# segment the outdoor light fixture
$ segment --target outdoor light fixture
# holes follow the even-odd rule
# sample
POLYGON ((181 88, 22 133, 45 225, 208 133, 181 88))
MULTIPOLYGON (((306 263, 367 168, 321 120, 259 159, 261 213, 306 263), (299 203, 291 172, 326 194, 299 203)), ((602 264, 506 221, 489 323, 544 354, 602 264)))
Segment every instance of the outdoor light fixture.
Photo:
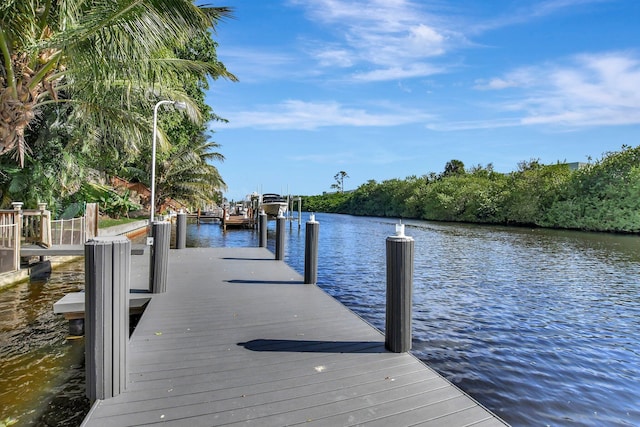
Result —
POLYGON ((149 225, 151 226, 154 220, 155 202, 155 176, 156 154, 157 128, 157 115, 159 106, 165 104, 172 104, 176 108, 183 111, 187 106, 185 102, 168 100, 161 100, 155 104, 153 115, 153 133, 152 150, 151 185, 150 214, 150 220, 149 225))

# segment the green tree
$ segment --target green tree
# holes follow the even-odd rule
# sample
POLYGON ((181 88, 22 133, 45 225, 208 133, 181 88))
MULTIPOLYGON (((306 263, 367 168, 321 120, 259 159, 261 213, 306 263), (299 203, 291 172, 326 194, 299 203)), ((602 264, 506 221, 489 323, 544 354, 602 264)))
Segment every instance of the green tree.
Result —
POLYGON ((550 227, 572 228, 593 231, 640 232, 640 147, 623 146, 621 151, 607 153, 603 158, 572 173, 544 216, 539 225, 550 227))
POLYGON ((334 178, 336 182, 336 183, 332 184, 331 188, 336 190, 341 193, 345 192, 344 191, 344 179, 349 177, 346 171, 341 171, 334 175, 334 178))
POLYGON ((606 153, 602 159, 572 172, 567 164, 542 165, 537 159, 520 162, 517 171, 508 174, 496 173, 490 163, 485 167, 478 165, 463 173, 459 163, 451 161, 446 168, 447 173, 438 175, 431 173, 420 178, 412 176, 402 180, 392 179, 380 183, 370 180, 348 194, 339 193, 305 198, 305 206, 308 210, 378 216, 398 216, 431 220, 522 225, 614 232, 640 233, 640 147, 623 146, 620 152, 606 153))
POLYGON ((571 173, 567 164, 545 165, 540 164, 538 159, 532 159, 528 161, 523 161, 518 164, 518 170, 509 176, 509 182, 510 193, 508 198, 505 202, 505 219, 507 223, 522 225, 540 225, 554 201, 564 189, 571 173))
MULTIPOLYGON (((160 119, 161 126, 166 132, 167 144, 159 147, 158 154, 158 178, 155 186, 159 196, 156 201, 160 204, 167 196, 191 206, 203 206, 209 204, 217 198, 220 192, 227 188, 214 163, 224 160, 224 156, 216 151, 220 147, 217 143, 210 141, 207 129, 207 121, 226 121, 213 113, 212 109, 205 101, 205 90, 209 88, 207 77, 196 73, 191 75, 182 75, 180 83, 202 113, 203 121, 193 122, 178 112, 170 110, 164 113, 160 119)), ((216 52, 217 45, 206 31, 176 51, 180 59, 218 64, 216 52)), ((140 179, 146 183, 151 169, 147 169, 140 179)), ((150 153, 146 152, 146 159, 150 159, 150 153)), ((150 166, 150 160, 146 160, 145 164, 150 166)))
POLYGON ((220 190, 226 190, 226 185, 216 168, 208 162, 223 160, 223 156, 215 151, 218 144, 201 139, 198 146, 191 145, 176 153, 159 164, 156 187, 158 207, 166 198, 171 198, 187 205, 203 207, 213 202, 221 202, 216 199, 220 190))
POLYGON ((454 159, 449 161, 445 164, 444 172, 441 175, 442 178, 447 177, 455 175, 460 175, 465 174, 465 167, 463 162, 459 160, 454 159))
POLYGON ((198 113, 188 96, 179 88, 163 85, 179 78, 182 73, 201 72, 234 78, 224 68, 206 63, 178 60, 170 54, 175 47, 184 44, 230 14, 227 8, 197 7, 189 0, 132 0, 89 2, 78 0, 59 2, 48 0, 9 0, 0 7, 0 51, 2 55, 2 72, 0 76, 0 99, 2 115, 0 122, 0 155, 13 152, 20 165, 24 165, 24 157, 29 151, 24 132, 43 107, 49 104, 67 102, 73 104, 73 110, 65 119, 85 128, 84 134, 92 136, 101 144, 105 140, 121 142, 120 148, 137 148, 136 144, 149 129, 148 110, 160 96, 189 102, 191 115, 197 119, 198 113))

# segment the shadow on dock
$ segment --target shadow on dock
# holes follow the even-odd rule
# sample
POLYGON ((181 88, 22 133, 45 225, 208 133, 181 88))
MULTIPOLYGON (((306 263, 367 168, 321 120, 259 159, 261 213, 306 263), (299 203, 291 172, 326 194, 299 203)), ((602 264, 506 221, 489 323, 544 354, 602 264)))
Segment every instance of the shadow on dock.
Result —
POLYGON ((252 351, 267 352, 290 352, 313 353, 334 353, 338 354, 345 353, 383 353, 387 352, 382 342, 368 341, 335 341, 313 340, 264 339, 255 339, 245 343, 238 343, 238 345, 252 351))
POLYGON ((288 281, 284 281, 254 280, 249 280, 231 279, 224 282, 235 284, 251 284, 255 285, 262 284, 268 284, 289 285, 294 284, 299 285, 303 285, 305 281, 294 280, 288 281))

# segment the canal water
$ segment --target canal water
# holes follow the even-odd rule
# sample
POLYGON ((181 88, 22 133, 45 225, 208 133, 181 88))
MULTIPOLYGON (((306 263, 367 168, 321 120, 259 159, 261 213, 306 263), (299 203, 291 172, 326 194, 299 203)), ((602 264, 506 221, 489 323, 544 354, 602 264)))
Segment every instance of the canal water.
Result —
MULTIPOLYGON (((413 353, 511 425, 551 425, 619 426, 640 425, 640 236, 630 236, 519 228, 405 221, 407 235, 415 239, 413 314, 413 353)), ((83 340, 66 340, 66 323, 51 313, 51 305, 61 294, 83 288, 82 261, 56 270, 48 281, 20 285, 0 292, 0 363, 0 426, 16 421, 16 425, 78 425, 88 407, 84 394, 83 340)), ((395 232, 396 220, 316 213, 320 225, 318 285, 377 328, 384 330, 385 300, 385 238, 395 232)), ((258 246, 258 233, 250 230, 229 230, 224 234, 218 224, 188 224, 187 246, 258 246)), ((287 223, 285 261, 302 274, 304 269, 304 227, 287 223)), ((269 222, 269 248, 274 251, 274 222, 269 222)))
POLYGON ((54 314, 52 308, 54 302, 69 292, 75 292, 84 288, 84 262, 80 260, 57 267, 51 277, 24 283, 0 291, 0 426, 79 426, 89 408, 89 402, 84 396, 84 341, 81 337, 68 339, 68 326, 63 317, 54 314))

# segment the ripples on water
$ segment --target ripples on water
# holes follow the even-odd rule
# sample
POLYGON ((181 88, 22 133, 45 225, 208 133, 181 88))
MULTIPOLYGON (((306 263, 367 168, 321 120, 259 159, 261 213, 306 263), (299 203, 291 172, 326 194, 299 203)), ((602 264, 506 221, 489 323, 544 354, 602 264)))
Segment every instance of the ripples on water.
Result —
MULTIPOLYGON (((512 425, 582 425, 591 426, 640 425, 640 238, 631 236, 406 221, 406 234, 415 238, 413 317, 413 353, 512 425)), ((0 292, 0 334, 2 369, 0 373, 0 422, 19 416, 20 425, 78 425, 88 407, 84 394, 83 341, 66 341, 67 321, 52 314, 51 304, 64 294, 79 289, 83 284, 82 262, 55 271, 48 282, 25 284, 0 292), (17 379, 5 380, 12 369, 17 379)), ((394 232, 395 220, 319 214, 315 215, 320 223, 318 284, 378 329, 384 330, 385 302, 385 238, 394 232)), ((258 234, 252 230, 231 230, 223 234, 217 224, 188 225, 187 246, 258 246, 258 234)), ((287 229, 285 261, 302 274, 304 269, 304 225, 300 231, 295 223, 287 229)), ((268 248, 274 251, 274 222, 270 225, 268 248)))
POLYGON ((53 315, 52 304, 67 293, 81 289, 84 284, 82 260, 58 267, 49 280, 38 280, 22 283, 0 292, 0 409, 0 425, 7 424, 45 426, 78 426, 89 408, 89 402, 84 396, 84 344, 82 339, 67 341, 68 330, 67 321, 61 316, 53 315))
POLYGON ((416 236, 415 321, 415 353, 435 366, 452 381, 513 424, 541 424, 560 425, 573 422, 583 425, 634 425, 640 423, 640 358, 639 325, 640 293, 637 280, 640 273, 638 237, 465 226, 426 226, 418 224, 413 230, 416 236))

